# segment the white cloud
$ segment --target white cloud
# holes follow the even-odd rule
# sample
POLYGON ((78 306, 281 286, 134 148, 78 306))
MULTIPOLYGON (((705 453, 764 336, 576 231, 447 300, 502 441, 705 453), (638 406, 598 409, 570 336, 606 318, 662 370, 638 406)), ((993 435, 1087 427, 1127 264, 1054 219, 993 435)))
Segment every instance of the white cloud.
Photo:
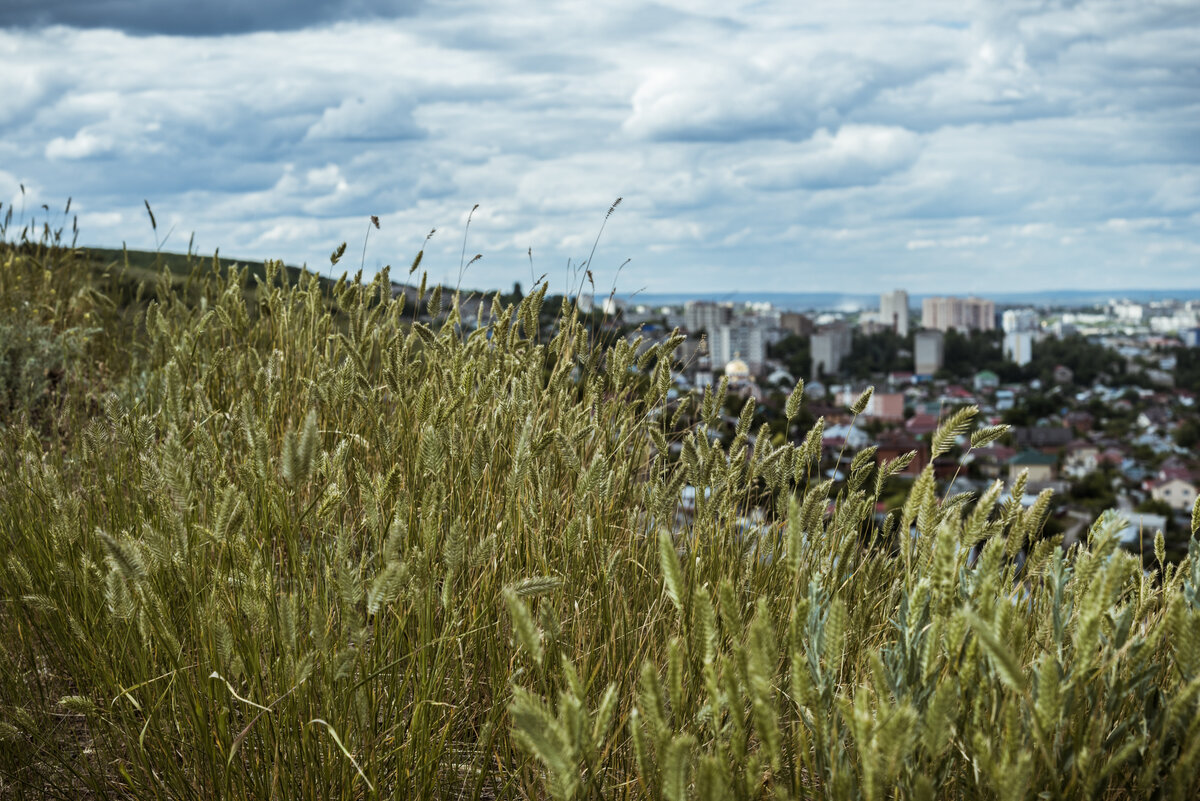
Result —
POLYGON ((45 150, 45 158, 52 160, 64 159, 69 160, 86 159, 94 156, 109 154, 113 149, 113 141, 106 136, 97 135, 87 130, 80 130, 72 138, 56 137, 47 144, 45 150))
POLYGON ((412 119, 413 102, 404 95, 374 91, 364 95, 357 95, 343 100, 339 105, 326 107, 318 121, 311 126, 305 135, 305 139, 337 139, 353 141, 383 141, 414 138, 422 133, 412 119))
POLYGON ((768 148, 745 169, 749 185, 759 189, 791 189, 799 187, 822 188, 871 185, 892 173, 912 166, 920 152, 920 138, 908 130, 893 126, 847 125, 832 133, 825 129, 819 129, 812 138, 798 147, 768 148))
POLYGON ((1104 222, 1101 227, 1105 230, 1120 233, 1168 229, 1172 226, 1172 220, 1165 218, 1143 218, 1135 219, 1113 218, 1104 222))
POLYGON ((975 235, 973 236, 961 236, 939 239, 917 239, 909 240, 906 244, 906 250, 924 250, 932 248, 960 249, 977 247, 988 244, 990 240, 990 235, 975 235))
POLYGON ((333 245, 361 237, 368 215, 380 214, 384 228, 372 233, 366 266, 408 263, 430 229, 439 228, 424 259, 435 276, 457 274, 466 213, 478 202, 467 249, 485 254, 469 276, 480 287, 530 280, 529 248, 536 270, 561 283, 565 264, 586 258, 612 199, 626 198, 605 228, 595 262, 598 279, 632 257, 620 281, 653 289, 843 289, 877 283, 881 266, 912 277, 911 291, 984 289, 1003 272, 1027 287, 1054 287, 1077 280, 1077 264, 1090 264, 1096 285, 1125 283, 1132 263, 1145 286, 1177 281, 1195 266, 1192 249, 1200 240, 1200 91, 1193 70, 1200 17, 1192 3, 1152 2, 888 3, 866 0, 846 4, 637 2, 525 4, 510 0, 466 0, 395 19, 223 36, 136 36, 105 29, 0 30, 0 200, 23 182, 53 207, 72 195, 83 209, 83 241, 153 245, 141 201, 209 247, 240 256, 322 264, 333 245))

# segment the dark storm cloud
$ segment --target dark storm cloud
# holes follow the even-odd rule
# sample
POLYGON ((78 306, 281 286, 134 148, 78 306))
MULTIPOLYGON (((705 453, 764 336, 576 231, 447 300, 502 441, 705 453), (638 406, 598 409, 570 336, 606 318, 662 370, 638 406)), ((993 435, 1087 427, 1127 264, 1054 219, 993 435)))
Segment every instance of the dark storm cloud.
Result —
POLYGON ((262 31, 284 31, 341 21, 396 17, 413 13, 418 0, 262 0, 94 0, 10 0, 0 4, 0 27, 38 27, 50 25, 64 25, 82 28, 112 28, 138 34, 162 34, 192 36, 222 35, 262 31))

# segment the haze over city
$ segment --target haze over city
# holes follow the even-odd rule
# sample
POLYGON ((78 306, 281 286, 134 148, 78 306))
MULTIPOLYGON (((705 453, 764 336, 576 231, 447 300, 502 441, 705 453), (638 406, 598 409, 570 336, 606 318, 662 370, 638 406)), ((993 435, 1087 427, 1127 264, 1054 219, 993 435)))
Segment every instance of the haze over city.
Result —
POLYGON ((1200 287, 1200 6, 1192 2, 967 3, 555 3, 411 3, 332 2, 229 4, 61 1, 0 6, 0 201, 32 216, 73 198, 84 244, 155 248, 143 201, 152 203, 167 250, 184 250, 193 231, 199 251, 325 267, 330 249, 347 240, 353 268, 408 264, 434 227, 424 263, 434 280, 455 280, 467 217, 476 204, 465 255, 481 254, 464 283, 479 288, 508 287, 545 273, 559 291, 567 262, 585 261, 612 201, 625 198, 605 227, 593 268, 598 287, 659 292, 785 291, 877 292, 901 284, 914 293, 1200 287), (368 216, 382 218, 362 256, 368 216))

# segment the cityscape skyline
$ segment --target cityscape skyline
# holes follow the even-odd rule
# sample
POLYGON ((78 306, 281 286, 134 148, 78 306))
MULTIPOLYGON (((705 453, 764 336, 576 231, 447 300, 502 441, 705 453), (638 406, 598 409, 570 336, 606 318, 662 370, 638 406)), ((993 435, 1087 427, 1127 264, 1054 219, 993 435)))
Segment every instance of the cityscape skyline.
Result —
POLYGON ((782 309, 768 302, 739 304, 698 299, 667 306, 628 305, 607 299, 604 308, 606 316, 620 314, 623 322, 648 335, 650 343, 672 329, 685 335, 682 361, 691 364, 692 381, 711 384, 715 370, 722 370, 748 389, 754 389, 754 377, 768 374, 767 383, 796 379, 782 370, 779 352, 808 348, 808 377, 815 380, 840 376, 860 335, 893 334, 878 345, 898 349, 903 342, 911 346, 904 354, 912 359, 911 375, 926 381, 943 370, 948 334, 990 334, 1002 360, 1023 369, 1033 361, 1035 348, 1040 342, 1083 334, 1088 341, 1115 337, 1136 337, 1160 348, 1178 344, 1188 347, 1200 347, 1200 300, 1151 303, 1111 300, 1101 308, 1047 314, 1029 306, 999 310, 990 298, 942 296, 924 298, 914 312, 907 290, 897 289, 879 293, 877 307, 844 314, 832 311, 808 315, 782 309))
POLYGON ((844 291, 900 278, 913 294, 1059 288, 1200 287, 1200 152, 1196 135, 1200 93, 1194 58, 1200 7, 1178 3, 854 4, 823 8, 781 3, 544 5, 534 14, 513 2, 387 3, 370 13, 358 2, 308 2, 231 10, 228 4, 202 0, 179 14, 164 0, 56 2, 0 7, 0 201, 19 212, 68 224, 58 211, 73 196, 84 244, 183 249, 193 231, 197 250, 325 268, 330 249, 349 242, 344 268, 406 267, 436 227, 423 259, 432 280, 454 284, 462 262, 481 252, 464 280, 475 287, 507 287, 546 274, 556 292, 568 286, 600 238, 591 267, 599 291, 738 290, 844 291), (143 202, 150 201, 160 226, 152 231, 143 202), (371 214, 382 221, 364 243, 371 214))

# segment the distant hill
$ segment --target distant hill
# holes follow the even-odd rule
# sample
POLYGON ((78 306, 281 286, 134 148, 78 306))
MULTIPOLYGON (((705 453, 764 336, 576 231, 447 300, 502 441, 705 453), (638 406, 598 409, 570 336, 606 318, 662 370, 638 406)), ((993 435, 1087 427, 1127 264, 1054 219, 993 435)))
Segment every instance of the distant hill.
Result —
MULTIPOLYGON (((682 304, 689 300, 708 300, 739 303, 768 302, 779 308, 801 311, 878 309, 879 293, 798 292, 742 292, 642 293, 621 296, 629 302, 654 306, 682 304)), ((1125 299, 1137 302, 1149 302, 1159 300, 1200 300, 1200 288, 1187 289, 1053 290, 1033 292, 986 293, 982 295, 1002 306, 1084 307, 1104 303, 1111 299, 1125 299)), ((158 273, 157 264, 165 265, 174 273, 184 277, 196 261, 211 262, 213 257, 166 252, 158 253, 147 251, 92 247, 81 247, 94 262, 122 264, 127 258, 131 270, 149 277, 158 273)), ((235 264, 250 268, 250 287, 255 276, 265 277, 265 269, 261 261, 220 257, 219 261, 223 271, 235 264)), ((336 280, 345 272, 352 274, 358 269, 344 261, 331 271, 327 265, 323 270, 308 269, 323 276, 323 280, 336 280)), ((931 297, 934 293, 910 294, 910 303, 917 309, 924 297, 931 297)), ((285 266, 290 280, 294 283, 302 273, 301 267, 285 266)), ((967 293, 943 293, 962 296, 967 293)), ((483 290, 487 294, 495 290, 483 290)))
MULTIPOLYGON (((215 257, 195 254, 119 249, 81 246, 76 249, 85 254, 85 258, 97 267, 115 264, 123 268, 128 264, 128 274, 132 279, 152 281, 157 279, 163 265, 181 280, 189 275, 194 264, 210 265, 215 257)), ((344 274, 354 275, 358 268, 346 260, 331 268, 327 265, 321 270, 284 264, 289 283, 295 284, 304 272, 317 273, 323 285, 331 286, 344 274)), ((266 278, 265 262, 217 256, 217 260, 223 273, 235 265, 248 269, 246 285, 247 290, 253 290, 256 285, 256 278, 266 278)), ((393 294, 403 290, 413 301, 417 291, 417 286, 402 283, 392 280, 393 294)), ((434 283, 427 285, 427 291, 433 289, 434 283)), ((445 293, 453 288, 442 286, 445 293)), ((472 291, 463 288, 464 296, 472 291)))
MULTIPOLYGON (((92 262, 103 265, 115 264, 123 266, 127 263, 132 274, 148 278, 156 277, 164 265, 173 273, 181 277, 187 276, 195 263, 211 264, 215 257, 178 253, 92 247, 78 247, 92 262)), ((252 287, 255 276, 265 278, 266 272, 263 262, 217 256, 222 273, 234 265, 249 268, 249 281, 252 287)), ((295 283, 303 272, 301 268, 284 265, 290 282, 295 283)))

